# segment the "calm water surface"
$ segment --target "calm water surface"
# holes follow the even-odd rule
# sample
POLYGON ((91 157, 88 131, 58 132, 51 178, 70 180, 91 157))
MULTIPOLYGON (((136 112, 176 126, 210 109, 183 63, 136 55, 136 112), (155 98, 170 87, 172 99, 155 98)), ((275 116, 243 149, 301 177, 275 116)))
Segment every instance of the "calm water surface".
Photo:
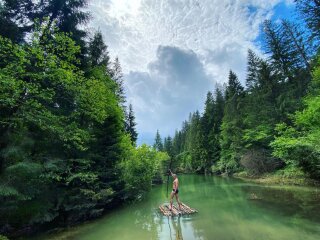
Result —
POLYGON ((190 216, 174 217, 175 218, 161 216, 158 211, 158 206, 167 201, 165 185, 155 187, 142 202, 137 203, 118 209, 95 221, 68 229, 61 233, 41 235, 35 239, 39 240, 45 239, 54 240, 65 240, 69 239, 84 240, 128 240, 137 239, 141 240, 148 239, 182 239, 186 240, 190 239, 245 240, 273 240, 320 240, 320 190, 315 188, 267 186, 250 183, 235 179, 209 176, 183 175, 179 177, 180 184, 179 193, 181 200, 190 206, 197 209, 199 213, 190 216))

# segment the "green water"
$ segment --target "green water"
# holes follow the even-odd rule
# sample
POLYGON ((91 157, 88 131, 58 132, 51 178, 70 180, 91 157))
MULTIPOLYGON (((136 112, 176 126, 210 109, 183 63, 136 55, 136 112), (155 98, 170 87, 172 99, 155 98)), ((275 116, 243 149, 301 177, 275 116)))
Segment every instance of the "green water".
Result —
POLYGON ((180 199, 200 212, 194 215, 170 218, 159 215, 157 207, 162 203, 167 201, 165 185, 155 187, 142 202, 123 207, 107 214, 102 218, 92 222, 54 234, 41 235, 35 239, 56 239, 99 240, 166 239, 186 239, 249 240, 254 239, 259 240, 270 239, 283 240, 287 239, 293 240, 304 239, 302 240, 320 239, 320 190, 315 188, 295 187, 272 187, 250 183, 235 179, 217 177, 192 176, 179 176, 180 186, 180 199), (252 196, 259 199, 252 200, 252 196))

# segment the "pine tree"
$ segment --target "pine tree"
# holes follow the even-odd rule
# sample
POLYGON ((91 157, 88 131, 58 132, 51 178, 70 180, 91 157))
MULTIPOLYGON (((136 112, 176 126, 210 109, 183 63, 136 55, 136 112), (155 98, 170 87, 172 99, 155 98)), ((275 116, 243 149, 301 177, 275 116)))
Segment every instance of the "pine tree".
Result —
POLYGON ((1 25, 0 31, 0 35, 7 38, 11 39, 13 42, 18 43, 23 41, 24 35, 24 34, 19 27, 17 23, 13 20, 16 15, 10 8, 9 4, 7 3, 0 2, 0 27, 1 25))
POLYGON ((305 39, 305 34, 303 30, 300 30, 299 26, 284 19, 280 24, 274 23, 269 20, 264 22, 265 45, 266 49, 270 56, 270 61, 275 70, 281 74, 282 82, 289 80, 289 82, 293 82, 295 77, 297 73, 297 69, 301 69, 305 68, 310 73, 309 55, 312 53, 311 47, 305 39))
POLYGON ((122 70, 119 59, 120 58, 116 57, 112 64, 111 68, 109 72, 109 73, 111 77, 115 82, 117 86, 116 93, 117 96, 122 107, 125 112, 126 108, 125 103, 126 101, 125 92, 123 80, 123 75, 122 70))
POLYGON ((213 153, 214 147, 213 145, 214 143, 211 138, 213 137, 214 125, 214 118, 215 104, 213 95, 210 91, 207 93, 207 97, 205 103, 205 107, 204 112, 201 118, 201 126, 200 124, 201 129, 199 135, 201 142, 201 149, 202 149, 200 158, 203 160, 202 164, 205 170, 209 169, 213 163, 213 153))
POLYGON ((197 111, 190 115, 190 127, 187 136, 188 151, 189 151, 192 162, 191 162, 193 170, 194 169, 195 169, 200 172, 204 170, 204 158, 205 156, 202 150, 201 127, 201 117, 199 111, 197 111))
POLYGON ((277 162, 272 157, 269 145, 274 134, 274 128, 277 121, 279 121, 279 115, 277 109, 277 99, 280 93, 277 89, 281 86, 277 79, 277 75, 272 71, 272 67, 265 61, 257 56, 253 51, 249 51, 248 56, 248 70, 246 84, 249 88, 244 99, 245 104, 242 110, 243 114, 243 134, 242 138, 244 143, 243 146, 243 153, 241 157, 241 164, 250 172, 254 174, 260 174, 267 171, 272 170, 277 166, 277 162))
POLYGON ((158 129, 157 131, 154 144, 153 146, 155 150, 156 149, 158 151, 163 151, 164 149, 162 140, 158 129))
POLYGON ((175 156, 176 156, 183 152, 182 145, 183 147, 183 139, 182 135, 183 135, 181 131, 176 130, 175 133, 173 140, 173 147, 175 156))
POLYGON ((15 1, 7 0, 3 0, 4 12, 7 20, 15 24, 14 28, 18 27, 17 31, 19 36, 22 36, 35 30, 36 24, 36 19, 40 20, 40 24, 46 19, 48 19, 48 28, 51 28, 54 24, 63 32, 72 33, 71 37, 84 51, 85 45, 84 39, 86 35, 85 31, 79 28, 79 25, 87 23, 89 19, 89 14, 83 11, 84 7, 87 6, 87 0, 44 0, 40 1, 24 0, 15 1))
POLYGON ((138 134, 136 131, 135 127, 136 125, 135 118, 133 110, 132 104, 129 104, 129 108, 126 121, 126 132, 129 134, 133 145, 135 145, 137 140, 138 134))
POLYGON ((225 100, 222 92, 218 86, 217 85, 215 92, 215 99, 214 116, 214 131, 215 135, 219 135, 220 133, 220 129, 223 117, 224 111, 225 100))
POLYGON ((243 127, 241 110, 243 105, 244 90, 239 81, 236 75, 230 70, 228 84, 226 90, 226 100, 225 105, 224 114, 221 127, 221 136, 220 140, 221 148, 221 158, 219 162, 219 166, 221 171, 229 173, 237 170, 239 166, 240 159, 242 146, 242 127, 243 127))
POLYGON ((167 152, 171 159, 172 158, 174 157, 173 148, 173 142, 171 137, 169 136, 165 138, 164 141, 164 151, 167 152))
POLYGON ((202 121, 203 131, 207 133, 212 129, 214 120, 214 110, 215 103, 214 98, 212 92, 208 91, 206 99, 205 104, 204 114, 203 112, 202 121))
POLYGON ((215 99, 214 112, 213 131, 209 134, 209 138, 210 144, 212 147, 212 164, 215 165, 219 161, 221 153, 221 149, 219 140, 220 138, 221 130, 221 126, 224 113, 224 109, 225 101, 223 94, 219 87, 217 85, 215 92, 215 99))
POLYGON ((276 72, 277 70, 281 76, 280 80, 284 82, 288 80, 292 81, 294 69, 298 61, 297 56, 291 54, 291 47, 289 43, 285 37, 284 38, 283 30, 279 24, 276 24, 269 20, 264 21, 265 46, 267 54, 270 54, 270 58, 269 60, 273 66, 276 72))
POLYGON ((311 37, 314 40, 316 40, 316 44, 314 45, 319 46, 317 43, 319 43, 320 39, 320 4, 319 0, 294 0, 297 4, 297 8, 300 13, 302 17, 305 21, 312 34, 311 37))
POLYGON ((306 41, 307 37, 305 31, 306 30, 301 30, 299 25, 296 23, 291 22, 287 20, 282 20, 281 27, 282 25, 284 35, 287 39, 287 41, 290 45, 291 49, 291 54, 297 57, 297 63, 296 67, 301 69, 306 68, 309 73, 311 72, 309 60, 310 60, 310 56, 312 53, 312 49, 307 40, 306 41))
POLYGON ((261 63, 261 59, 250 49, 248 50, 247 65, 247 70, 246 85, 247 89, 246 90, 250 93, 256 86, 257 88, 258 80, 258 70, 261 63))
POLYGON ((89 43, 88 50, 88 59, 90 63, 91 67, 101 66, 104 67, 106 72, 107 72, 109 65, 110 58, 109 56, 109 52, 107 51, 107 47, 105 43, 104 42, 102 34, 100 31, 97 31, 89 43))
POLYGON ((264 30, 266 39, 265 42, 267 51, 270 55, 268 63, 276 80, 279 84, 277 99, 278 100, 277 107, 278 110, 281 114, 283 121, 289 122, 288 115, 293 113, 302 106, 301 101, 302 97, 306 94, 306 87, 310 79, 310 75, 307 45, 304 41, 302 41, 304 35, 298 28, 297 26, 286 21, 279 23, 273 23, 270 21, 266 21, 264 30))

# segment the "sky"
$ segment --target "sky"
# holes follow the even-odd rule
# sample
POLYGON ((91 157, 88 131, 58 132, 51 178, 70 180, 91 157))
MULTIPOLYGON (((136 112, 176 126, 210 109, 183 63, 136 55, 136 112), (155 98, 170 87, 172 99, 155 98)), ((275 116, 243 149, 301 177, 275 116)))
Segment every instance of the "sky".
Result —
POLYGON ((246 56, 249 48, 260 54, 264 53, 261 47, 261 23, 267 19, 278 20, 292 17, 294 8, 293 0, 148 0, 90 0, 90 10, 92 15, 91 27, 102 32, 112 58, 118 56, 123 70, 127 102, 132 104, 136 117, 139 145, 143 143, 153 144, 156 131, 159 130, 162 137, 173 135, 176 129, 180 129, 182 122, 188 118, 190 112, 203 111, 205 98, 208 91, 213 91, 217 85, 222 85, 227 82, 227 78, 230 68, 236 73, 243 84, 245 80, 246 56))

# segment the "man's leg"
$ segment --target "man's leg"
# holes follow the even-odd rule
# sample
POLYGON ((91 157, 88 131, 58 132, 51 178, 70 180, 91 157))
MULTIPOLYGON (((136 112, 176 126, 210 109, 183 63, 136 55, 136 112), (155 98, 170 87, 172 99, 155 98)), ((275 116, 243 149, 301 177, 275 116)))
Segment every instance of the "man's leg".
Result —
POLYGON ((178 193, 175 194, 176 198, 179 208, 180 211, 181 209, 180 207, 181 203, 179 199, 178 193))
POLYGON ((174 192, 172 191, 170 195, 170 211, 172 208, 173 199, 174 195, 174 192))

